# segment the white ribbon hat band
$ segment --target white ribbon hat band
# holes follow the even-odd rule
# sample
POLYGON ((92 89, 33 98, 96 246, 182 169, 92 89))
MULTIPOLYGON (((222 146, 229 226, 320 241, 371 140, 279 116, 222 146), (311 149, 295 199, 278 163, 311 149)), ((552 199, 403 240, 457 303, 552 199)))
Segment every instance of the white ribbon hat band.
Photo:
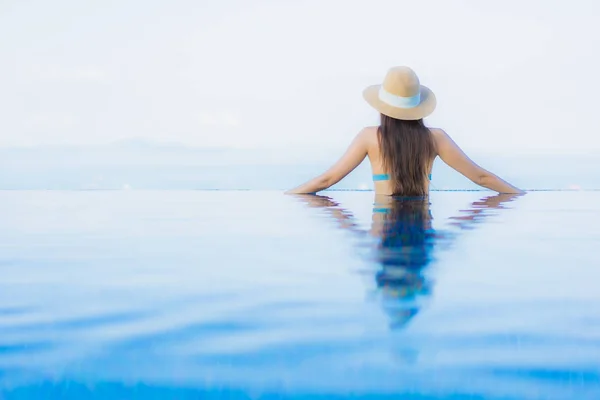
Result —
POLYGON ((414 96, 408 97, 398 96, 388 92, 381 86, 379 90, 378 96, 381 101, 391 106, 399 108, 403 108, 407 109, 409 108, 413 108, 420 104, 420 92, 414 96))

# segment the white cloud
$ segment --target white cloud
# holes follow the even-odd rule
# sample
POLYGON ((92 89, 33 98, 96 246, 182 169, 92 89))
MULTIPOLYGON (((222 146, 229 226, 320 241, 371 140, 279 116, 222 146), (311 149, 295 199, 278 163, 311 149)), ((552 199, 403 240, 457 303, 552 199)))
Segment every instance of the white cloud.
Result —
POLYGON ((105 82, 109 81, 108 72, 97 66, 83 66, 79 67, 73 68, 70 75, 76 80, 84 81, 101 82, 105 82))
POLYGON ((19 71, 18 75, 21 80, 33 82, 47 82, 80 83, 88 82, 95 83, 103 83, 110 82, 111 78, 106 69, 96 65, 70 65, 48 64, 32 64, 19 71))
POLYGON ((29 118, 24 121, 24 125, 25 129, 45 129, 58 130, 73 127, 76 123, 76 118, 72 115, 66 113, 48 112, 40 112, 31 115, 29 118))
POLYGON ((226 111, 202 111, 197 114, 197 121, 201 124, 199 125, 214 127, 239 127, 239 121, 237 116, 230 112, 226 111))

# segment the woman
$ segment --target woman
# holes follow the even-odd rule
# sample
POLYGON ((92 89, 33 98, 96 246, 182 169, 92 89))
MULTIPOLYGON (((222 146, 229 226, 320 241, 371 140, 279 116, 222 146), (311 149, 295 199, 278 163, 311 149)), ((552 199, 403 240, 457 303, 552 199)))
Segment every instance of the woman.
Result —
POLYGON ((376 194, 408 196, 428 196, 432 166, 437 155, 447 164, 478 185, 502 193, 523 193, 515 187, 473 162, 442 129, 425 127, 422 119, 431 114, 436 106, 435 96, 427 87, 420 85, 419 79, 412 69, 405 67, 394 67, 388 71, 382 85, 370 86, 364 90, 363 95, 367 102, 381 114, 381 122, 379 127, 367 127, 358 134, 340 160, 323 174, 287 192, 293 194, 301 194, 314 193, 328 188, 338 182, 353 170, 368 156, 371 164, 376 194))

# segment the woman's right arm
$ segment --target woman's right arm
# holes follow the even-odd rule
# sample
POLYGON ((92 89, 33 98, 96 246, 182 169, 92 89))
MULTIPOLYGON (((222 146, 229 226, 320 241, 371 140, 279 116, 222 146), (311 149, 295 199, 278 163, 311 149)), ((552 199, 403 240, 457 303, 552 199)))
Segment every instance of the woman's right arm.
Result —
POLYGON ((438 155, 448 165, 475 183, 483 187, 502 193, 523 193, 525 192, 503 180, 494 174, 481 167, 471 160, 449 136, 442 129, 431 129, 436 142, 438 155))

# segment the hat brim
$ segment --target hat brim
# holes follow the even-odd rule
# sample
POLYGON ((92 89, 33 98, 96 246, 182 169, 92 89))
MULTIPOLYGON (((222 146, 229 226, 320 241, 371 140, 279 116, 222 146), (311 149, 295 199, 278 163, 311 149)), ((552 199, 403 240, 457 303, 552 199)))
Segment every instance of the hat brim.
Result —
POLYGON ((410 108, 401 108, 392 106, 384 102, 379 99, 379 92, 381 85, 374 85, 366 88, 363 92, 364 99, 374 108, 382 114, 394 118, 404 120, 416 120, 424 118, 431 114, 435 110, 436 104, 436 98, 433 92, 428 88, 422 85, 420 86, 421 92, 420 102, 417 106, 410 108))

